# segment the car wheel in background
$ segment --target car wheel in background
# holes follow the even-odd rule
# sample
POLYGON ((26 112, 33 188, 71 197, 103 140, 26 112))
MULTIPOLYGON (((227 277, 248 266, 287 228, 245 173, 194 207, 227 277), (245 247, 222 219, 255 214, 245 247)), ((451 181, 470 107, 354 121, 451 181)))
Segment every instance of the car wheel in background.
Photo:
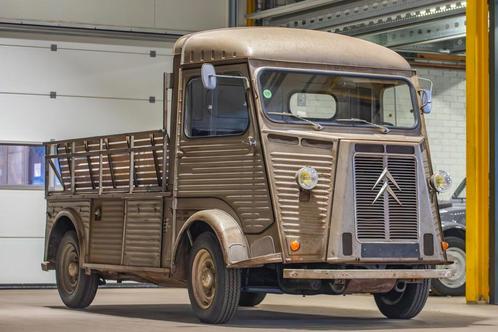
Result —
POLYGON ((454 275, 449 278, 434 279, 432 282, 432 292, 438 295, 461 296, 465 295, 466 279, 466 261, 465 240, 461 238, 452 236, 449 236, 444 239, 450 245, 446 252, 448 260, 453 262, 453 264, 444 266, 444 265, 437 267, 454 270, 454 275))

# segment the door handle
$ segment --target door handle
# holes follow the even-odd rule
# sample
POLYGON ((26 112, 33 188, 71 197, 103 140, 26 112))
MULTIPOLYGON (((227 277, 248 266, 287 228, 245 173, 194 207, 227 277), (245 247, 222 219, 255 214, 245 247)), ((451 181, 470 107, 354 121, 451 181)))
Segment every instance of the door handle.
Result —
POLYGON ((255 148, 257 144, 257 142, 255 138, 251 136, 250 136, 243 142, 250 146, 251 148, 255 148))
POLYGON ((102 218, 102 211, 101 207, 97 207, 94 212, 94 215, 95 221, 100 221, 102 218))

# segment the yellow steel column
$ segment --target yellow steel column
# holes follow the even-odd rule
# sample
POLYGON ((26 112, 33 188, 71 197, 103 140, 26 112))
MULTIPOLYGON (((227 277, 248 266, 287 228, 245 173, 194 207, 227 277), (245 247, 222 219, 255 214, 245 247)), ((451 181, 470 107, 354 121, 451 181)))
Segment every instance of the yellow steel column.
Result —
MULTIPOLYGON (((248 15, 254 13, 256 9, 256 0, 247 0, 246 7, 246 14, 248 15)), ((255 24, 254 19, 246 19, 246 26, 254 26, 255 24)))
POLYGON ((466 147, 467 161, 467 229, 466 233, 467 273, 466 298, 468 303, 489 302, 489 179, 489 57, 488 22, 488 5, 486 0, 471 0, 467 2, 466 15, 466 66, 467 126, 467 143, 466 147))

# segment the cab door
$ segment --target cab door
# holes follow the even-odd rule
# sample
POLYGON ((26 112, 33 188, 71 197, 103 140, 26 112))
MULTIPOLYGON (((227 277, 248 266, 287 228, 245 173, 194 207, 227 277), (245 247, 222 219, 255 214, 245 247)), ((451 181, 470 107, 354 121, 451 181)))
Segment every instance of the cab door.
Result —
MULTIPOLYGON (((189 212, 206 208, 206 204, 212 208, 229 206, 240 222, 245 233, 259 233, 266 229, 273 222, 273 218, 260 142, 249 93, 242 79, 234 78, 218 78, 216 90, 205 90, 200 77, 200 68, 183 71, 182 83, 184 104, 179 107, 179 139, 177 185, 179 198, 193 198, 189 200, 179 200, 179 209, 182 210, 182 202, 190 202, 189 212)), ((229 65, 216 67, 217 74, 224 75, 248 76, 246 65, 229 65)), ((184 213, 186 218, 191 213, 184 213)))

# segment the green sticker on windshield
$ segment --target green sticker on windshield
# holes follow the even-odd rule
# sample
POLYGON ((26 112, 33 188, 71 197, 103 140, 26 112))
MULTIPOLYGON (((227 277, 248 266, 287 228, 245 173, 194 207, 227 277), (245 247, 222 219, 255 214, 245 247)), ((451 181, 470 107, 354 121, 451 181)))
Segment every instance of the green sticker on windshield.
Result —
POLYGON ((270 99, 272 97, 272 93, 269 89, 265 89, 264 91, 263 89, 263 95, 266 99, 270 99))

